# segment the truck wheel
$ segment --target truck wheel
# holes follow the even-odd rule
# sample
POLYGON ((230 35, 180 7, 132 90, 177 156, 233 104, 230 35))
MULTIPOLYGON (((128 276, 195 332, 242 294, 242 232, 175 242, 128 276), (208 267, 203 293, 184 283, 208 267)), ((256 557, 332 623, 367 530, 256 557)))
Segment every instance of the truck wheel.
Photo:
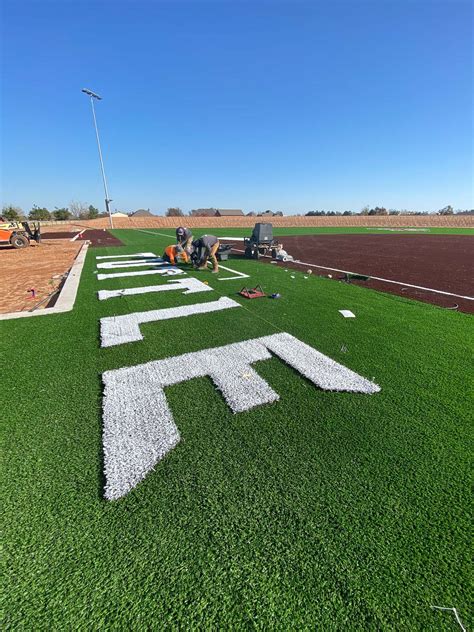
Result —
POLYGON ((252 258, 252 249, 248 247, 246 247, 245 250, 245 257, 248 258, 252 258))
POLYGON ((11 245, 16 249, 24 248, 25 247, 29 246, 29 241, 26 237, 22 235, 16 234, 11 237, 10 240, 11 245))
POLYGON ((272 259, 276 259, 277 255, 277 251, 274 247, 273 249, 272 247, 271 254, 272 259))

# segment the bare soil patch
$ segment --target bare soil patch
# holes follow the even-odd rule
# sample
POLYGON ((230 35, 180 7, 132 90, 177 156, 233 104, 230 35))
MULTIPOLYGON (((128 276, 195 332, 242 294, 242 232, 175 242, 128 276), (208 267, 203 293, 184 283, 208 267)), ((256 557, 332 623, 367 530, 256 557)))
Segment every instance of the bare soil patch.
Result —
MULTIPOLYGON (((83 243, 78 240, 74 242, 60 240, 62 241, 43 242, 39 245, 35 245, 19 250, 11 248, 0 248, 0 313, 7 313, 17 311, 27 311, 51 294, 61 283, 66 272, 68 272, 83 243), (31 289, 35 290, 35 298, 32 298, 31 289)), ((44 309, 50 302, 46 301, 39 309, 44 309)))
MULTIPOLYGON (((474 238, 469 236, 447 235, 306 235, 281 237, 285 250, 295 258, 303 262, 391 280, 470 297, 474 297, 474 238)), ((351 282, 386 292, 446 307, 454 307, 457 303, 459 311, 474 313, 474 301, 467 300, 371 279, 369 281, 351 280, 351 282)), ((320 270, 313 268, 313 273, 325 275, 330 274, 335 278, 342 279, 344 274, 328 270, 320 270)), ((304 264, 282 264, 300 269, 304 268, 304 264)))
MULTIPOLYGON (((86 240, 91 241, 91 247, 110 247, 123 246, 123 242, 122 242, 108 231, 103 229, 86 229, 76 240, 79 244, 86 240)), ((76 236, 82 229, 76 230, 70 232, 64 231, 48 231, 42 234, 42 239, 45 240, 71 239, 76 236)))

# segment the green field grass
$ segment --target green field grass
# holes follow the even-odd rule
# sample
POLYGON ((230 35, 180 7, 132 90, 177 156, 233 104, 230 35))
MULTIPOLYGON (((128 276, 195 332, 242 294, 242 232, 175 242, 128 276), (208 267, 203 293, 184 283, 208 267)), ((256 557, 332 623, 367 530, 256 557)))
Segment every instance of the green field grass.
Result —
MULTIPOLYGON (((460 228, 428 228, 414 232, 403 230, 397 231, 386 229, 355 227, 274 227, 273 232, 274 236, 279 236, 325 234, 391 234, 422 235, 426 234, 445 235, 465 235, 474 236, 474 229, 460 228)), ((250 236, 252 228, 207 228, 192 228, 195 234, 211 233, 220 237, 241 237, 250 236)), ((174 229, 160 228, 156 229, 151 228, 142 230, 163 234, 168 234, 174 238, 175 234, 174 229)), ((120 235, 123 229, 117 229, 116 235, 120 238, 120 235)), ((183 218, 183 224, 186 225, 186 218, 183 218)))
POLYGON ((98 302, 95 291, 165 282, 153 276, 97 281, 95 255, 152 250, 160 255, 168 238, 122 229, 116 233, 127 247, 89 250, 73 313, 1 322, 3 340, 8 342, 2 374, 4 466, 3 470, 4 566, 4 620, 8 629, 161 629, 226 628, 352 630, 457 630, 453 614, 431 610, 432 605, 456 607, 467 628, 474 623, 470 609, 470 504, 469 479, 472 432, 468 375, 473 336, 472 317, 362 288, 242 259, 229 260, 228 266, 252 275, 249 280, 220 281, 208 272, 192 273, 209 282, 216 292, 186 296, 173 292, 125 297, 98 302), (380 385, 381 392, 372 396, 320 391, 276 358, 253 365, 282 398, 276 403, 234 416, 207 377, 167 388, 167 397, 183 439, 180 444, 125 498, 110 503, 103 499, 101 435, 102 372, 273 333, 284 330, 380 385), (243 308, 142 325, 143 341, 99 349, 99 321, 101 317, 214 300, 219 294, 236 298, 243 308), (246 300, 235 295, 245 281, 282 294, 281 300, 246 300), (357 318, 345 320, 337 310, 352 309, 357 318))

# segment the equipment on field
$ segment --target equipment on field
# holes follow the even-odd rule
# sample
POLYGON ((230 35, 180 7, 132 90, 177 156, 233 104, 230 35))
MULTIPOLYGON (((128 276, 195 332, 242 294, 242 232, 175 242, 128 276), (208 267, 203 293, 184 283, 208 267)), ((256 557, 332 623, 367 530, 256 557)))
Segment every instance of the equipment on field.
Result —
POLYGON ((41 240, 40 224, 33 223, 23 222, 11 221, 13 222, 0 222, 0 246, 11 246, 16 249, 20 249, 29 246, 32 240, 39 244, 41 240))
POLYGON ((278 252, 276 258, 278 260, 285 262, 290 262, 294 261, 294 260, 293 256, 289 255, 285 250, 281 248, 278 252))
POLYGON ((219 261, 223 261, 228 260, 229 256, 231 252, 232 246, 231 244, 220 244, 216 254, 217 258, 219 261))
POLYGON ((274 293, 270 295, 270 298, 274 299, 278 299, 281 298, 281 294, 279 293, 274 293))
POLYGON ((249 299, 264 297, 266 296, 260 284, 255 287, 253 288, 248 288, 244 286, 239 293, 239 295, 249 299))
POLYGON ((341 279, 343 282, 350 283, 355 280, 362 281, 366 281, 370 280, 370 276, 352 273, 346 273, 341 279))
POLYGON ((247 258, 253 258, 257 259, 261 256, 266 256, 270 253, 272 258, 275 259, 282 248, 282 244, 273 238, 273 227, 271 223, 256 223, 253 230, 250 238, 244 238, 245 256, 247 258))

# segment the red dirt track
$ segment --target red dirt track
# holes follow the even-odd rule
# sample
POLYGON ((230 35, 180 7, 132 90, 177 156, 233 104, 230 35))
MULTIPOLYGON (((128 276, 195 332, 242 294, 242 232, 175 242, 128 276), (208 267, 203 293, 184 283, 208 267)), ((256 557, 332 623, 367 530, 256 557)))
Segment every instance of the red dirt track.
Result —
MULTIPOLYGON (((353 235, 308 235, 280 237, 286 251, 301 262, 343 270, 364 275, 402 282, 470 297, 474 297, 474 237, 462 235, 353 235)), ((372 279, 366 282, 350 281, 360 285, 445 307, 454 307, 457 303, 459 311, 474 313, 474 302, 464 299, 383 282, 372 279)), ((331 274, 338 279, 345 275, 340 273, 313 268, 313 273, 322 274, 331 274)), ((303 264, 296 264, 300 270, 303 264)))
MULTIPOLYGON (((122 246, 123 244, 119 239, 115 237, 107 230, 95 229, 87 229, 76 240, 79 244, 86 240, 91 241, 91 247, 122 246)), ((76 236, 79 232, 61 232, 46 232, 42 234, 42 239, 48 240, 53 239, 71 239, 76 236)))

